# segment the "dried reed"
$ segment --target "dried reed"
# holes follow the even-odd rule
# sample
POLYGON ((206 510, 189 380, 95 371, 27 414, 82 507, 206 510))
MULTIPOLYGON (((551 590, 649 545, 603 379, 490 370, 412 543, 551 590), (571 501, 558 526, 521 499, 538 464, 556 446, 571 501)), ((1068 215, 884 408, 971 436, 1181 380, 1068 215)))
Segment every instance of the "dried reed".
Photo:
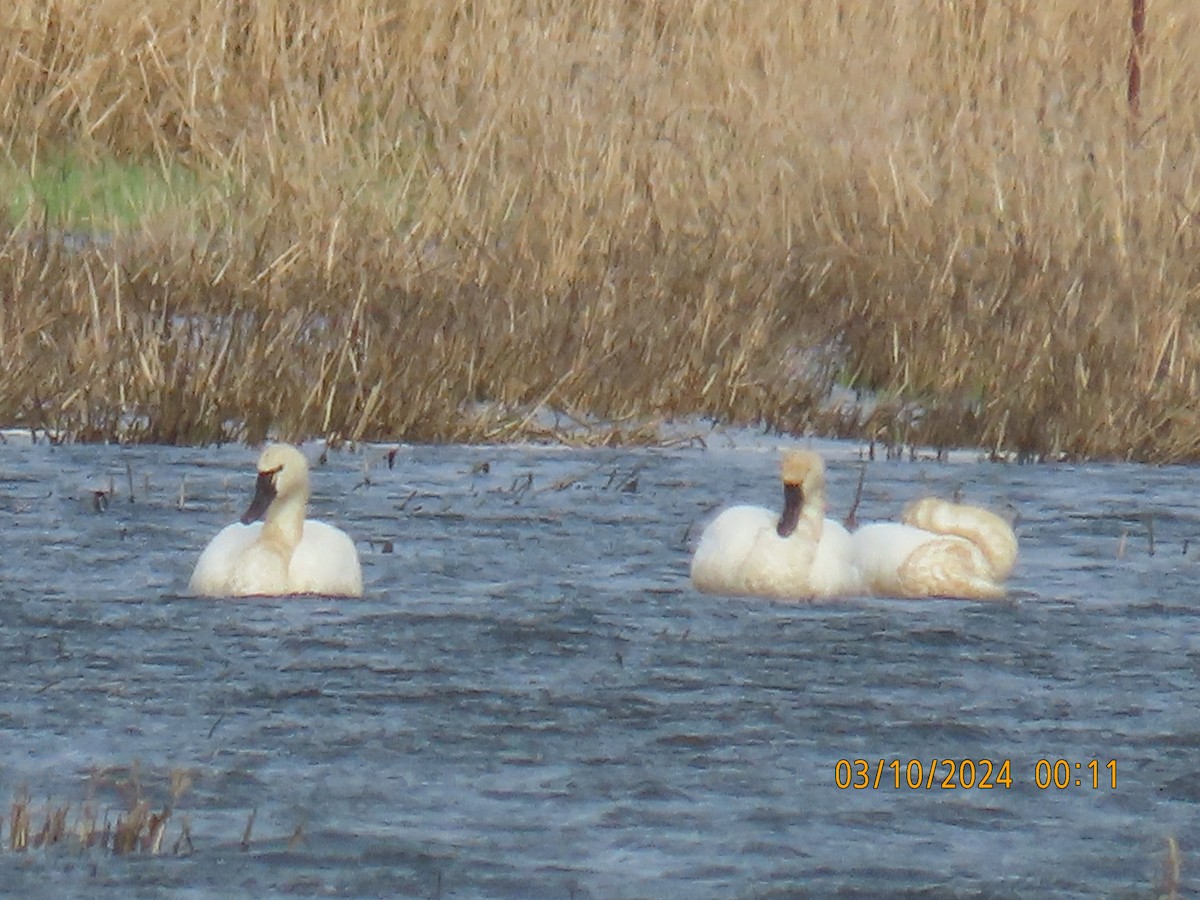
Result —
MULTIPOLYGON (((191 777, 186 771, 175 769, 170 772, 167 795, 159 812, 153 813, 151 803, 142 796, 143 790, 138 770, 136 766, 94 771, 89 782, 88 797, 76 813, 73 827, 67 828, 70 804, 56 805, 49 804, 39 813, 34 809, 28 791, 24 790, 14 798, 10 809, 8 849, 17 853, 64 844, 86 849, 97 847, 117 855, 137 853, 156 855, 161 853, 167 824, 178 802, 191 787, 191 777), (125 799, 125 811, 117 814, 115 825, 106 816, 101 824, 96 818, 94 794, 99 789, 113 789, 125 799), (34 823, 40 820, 43 824, 34 831, 34 823)), ((172 853, 191 852, 190 826, 185 817, 172 853)))
POLYGON ((1162 861, 1161 877, 1157 886, 1158 890, 1157 896, 1162 900, 1177 900, 1180 895, 1182 862, 1179 846, 1174 836, 1165 838, 1165 849, 1162 861))
POLYGON ((1200 209, 1200 11, 1188 0, 1159 0, 1137 38, 1137 117, 1129 115, 1130 11, 1123 4, 939 2, 809 4, 607 0, 262 2, 15 0, 0 25, 0 125, 12 178, 33 183, 47 165, 141 169, 165 186, 133 221, 88 210, 85 228, 48 203, 15 210, 0 234, 0 421, 32 427, 57 439, 189 442, 323 435, 330 439, 501 440, 546 435, 542 408, 617 424, 611 439, 639 439, 644 425, 696 414, 783 430, 866 436, 891 444, 976 445, 1022 456, 1200 459, 1200 415, 1194 410, 1200 359, 1200 262, 1193 211, 1200 209), (863 403, 829 404, 833 383, 863 391, 863 403))

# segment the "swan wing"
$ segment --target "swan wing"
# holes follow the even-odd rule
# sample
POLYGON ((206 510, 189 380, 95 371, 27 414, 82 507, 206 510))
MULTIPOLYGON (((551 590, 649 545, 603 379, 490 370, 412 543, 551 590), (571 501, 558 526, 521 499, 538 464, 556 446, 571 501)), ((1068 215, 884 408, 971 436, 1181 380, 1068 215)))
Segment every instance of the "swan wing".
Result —
POLYGON ((293 553, 288 570, 288 592, 295 593, 358 597, 362 595, 362 575, 359 555, 352 539, 342 530, 318 520, 305 520, 301 541, 293 553))
POLYGON ((807 579, 809 592, 812 596, 826 598, 855 596, 866 592, 854 560, 854 550, 851 536, 844 526, 837 521, 826 518, 807 579))
POLYGON ((702 592, 720 594, 747 594, 745 567, 761 535, 767 530, 773 531, 779 517, 763 507, 742 505, 725 508, 704 528, 693 555, 691 566, 691 579, 696 589, 702 592))
POLYGON ((256 541, 262 529, 262 523, 245 524, 233 523, 222 529, 208 544, 200 555, 189 582, 189 592, 200 596, 229 596, 234 594, 233 581, 238 562, 246 549, 256 541))

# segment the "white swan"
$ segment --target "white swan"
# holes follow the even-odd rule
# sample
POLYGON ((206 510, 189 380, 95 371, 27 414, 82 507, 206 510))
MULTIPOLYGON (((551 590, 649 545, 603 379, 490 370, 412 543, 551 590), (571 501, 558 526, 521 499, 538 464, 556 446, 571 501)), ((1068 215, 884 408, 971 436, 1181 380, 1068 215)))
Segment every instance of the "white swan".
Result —
POLYGON ((741 505, 725 509, 703 530, 691 563, 691 579, 696 589, 708 593, 763 596, 784 599, 827 598, 861 593, 860 583, 852 563, 852 549, 849 534, 841 524, 825 518, 824 465, 819 455, 808 450, 785 450, 781 470, 784 491, 784 508, 782 516, 762 507, 741 505))
POLYGON ((264 449, 257 464, 258 474, 254 498, 240 521, 224 528, 212 539, 199 558, 188 587, 191 593, 207 596, 238 596, 308 594, 357 597, 362 595, 362 573, 356 546, 344 531, 319 521, 305 518, 309 489, 308 464, 300 450, 285 444, 271 444, 264 449))
POLYGON ((855 563, 866 588, 873 594, 905 598, 942 597, 969 599, 999 599, 1005 596, 1004 581, 1012 571, 1017 557, 1017 540, 1011 526, 999 516, 982 508, 928 497, 909 504, 898 523, 888 522, 867 524, 856 530, 851 537, 855 563))

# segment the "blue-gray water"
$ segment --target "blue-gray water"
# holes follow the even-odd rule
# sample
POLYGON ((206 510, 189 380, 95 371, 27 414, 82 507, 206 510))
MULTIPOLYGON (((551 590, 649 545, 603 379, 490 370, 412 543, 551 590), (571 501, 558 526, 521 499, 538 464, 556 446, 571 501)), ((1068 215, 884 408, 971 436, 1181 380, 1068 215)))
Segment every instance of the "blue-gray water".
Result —
MULTIPOLYGON (((1014 467, 970 462, 877 462, 869 465, 860 518, 895 516, 905 501, 929 491, 1017 509, 1021 551, 1010 604, 868 600, 811 606, 697 595, 686 574, 695 525, 723 501, 778 503, 777 456, 762 447, 599 450, 441 447, 401 448, 389 470, 381 447, 336 454, 314 469, 312 515, 340 524, 358 540, 367 587, 363 600, 212 601, 183 596, 190 568, 207 539, 241 512, 253 486, 253 450, 34 446, 11 439, 0 451, 0 885, 30 896, 272 895, 560 898, 823 896, 1153 897, 1168 836, 1180 843, 1187 888, 1200 859, 1200 603, 1200 515, 1194 470, 1124 465, 1014 467), (72 803, 71 821, 88 795, 111 822, 124 804, 112 785, 131 770, 157 809, 173 769, 193 779, 167 826, 164 856, 117 856, 63 846, 21 854, 8 850, 9 803, 27 789, 35 820, 49 804, 72 803), (834 782, 838 759, 1011 761, 1011 789, 895 789, 889 768, 879 788, 841 790, 834 782), (1102 785, 1047 789, 1034 785, 1037 760, 1100 761, 1102 785), (194 852, 169 854, 187 821, 194 852), (99 512, 92 490, 117 489, 99 512), (240 847, 250 811, 256 811, 248 848, 240 847), (1107 786, 1109 760, 1116 760, 1117 788, 1107 786)), ((844 444, 829 458, 832 506, 846 510, 860 469, 844 444)))

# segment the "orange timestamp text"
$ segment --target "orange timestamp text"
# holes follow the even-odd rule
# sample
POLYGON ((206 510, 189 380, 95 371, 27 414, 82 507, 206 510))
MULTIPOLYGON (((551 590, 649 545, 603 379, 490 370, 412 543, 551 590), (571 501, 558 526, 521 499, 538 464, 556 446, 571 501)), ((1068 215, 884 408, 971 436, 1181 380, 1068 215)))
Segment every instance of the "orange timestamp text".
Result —
POLYGON ((839 789, 877 789, 884 788, 920 790, 953 789, 978 789, 1011 788, 1013 783, 1011 759, 930 759, 888 760, 880 758, 875 760, 859 759, 838 759, 834 767, 835 783, 839 789))
MULTIPOLYGON (((892 759, 838 759, 833 767, 836 788, 858 790, 883 788, 921 790, 952 789, 1011 789, 1014 783, 1013 766, 1011 759, 892 759)), ((1033 784, 1040 789, 1066 789, 1070 787, 1100 789, 1107 788, 1116 789, 1117 765, 1115 760, 1093 760, 1074 762, 1063 759, 1038 759, 1033 767, 1033 784)))

